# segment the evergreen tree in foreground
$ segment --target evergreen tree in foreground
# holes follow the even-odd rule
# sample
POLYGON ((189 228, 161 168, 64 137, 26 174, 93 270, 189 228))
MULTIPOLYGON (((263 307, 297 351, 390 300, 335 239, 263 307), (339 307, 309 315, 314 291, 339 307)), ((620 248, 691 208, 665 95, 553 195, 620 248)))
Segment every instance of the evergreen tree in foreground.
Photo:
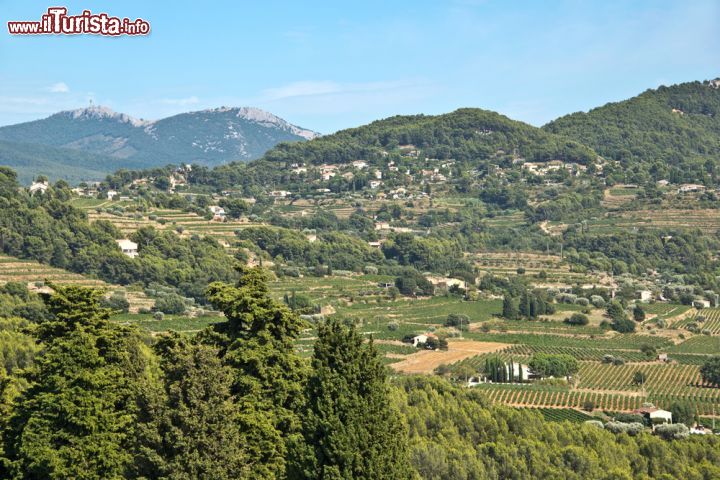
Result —
POLYGON ((101 291, 73 286, 55 288, 57 292, 45 300, 55 319, 40 324, 36 332, 43 350, 25 376, 30 385, 16 400, 14 411, 4 436, 5 472, 0 471, 2 478, 31 479, 62 479, 121 478, 127 475, 133 460, 132 450, 135 439, 136 409, 136 396, 150 356, 135 330, 109 323, 109 310, 100 307, 101 291))
POLYGON ((236 286, 216 282, 209 286, 207 294, 209 301, 227 317, 227 321, 216 324, 200 336, 200 340, 218 348, 222 363, 233 371, 232 391, 234 400, 241 412, 239 422, 248 456, 256 461, 253 468, 253 478, 284 478, 288 446, 301 443, 299 411, 302 407, 307 365, 295 350, 295 342, 306 324, 285 305, 276 301, 269 295, 266 274, 261 268, 250 268, 239 265, 240 278, 236 286))
POLYGON ((138 476, 150 478, 194 479, 205 478, 219 480, 248 478, 254 459, 248 458, 244 449, 238 420, 240 412, 231 399, 230 387, 232 382, 231 370, 222 366, 216 349, 206 345, 193 343, 184 337, 175 334, 157 343, 156 350, 160 355, 163 374, 163 385, 160 389, 149 386, 141 401, 140 453, 136 462, 138 476))
POLYGON ((386 376, 386 370, 373 343, 366 343, 354 328, 345 326, 338 320, 330 320, 319 328, 312 364, 313 372, 308 382, 307 395, 307 410, 304 416, 304 434, 309 450, 302 473, 297 473, 297 478, 330 480, 343 479, 393 480, 415 478, 408 460, 407 435, 399 411, 392 406, 386 376))

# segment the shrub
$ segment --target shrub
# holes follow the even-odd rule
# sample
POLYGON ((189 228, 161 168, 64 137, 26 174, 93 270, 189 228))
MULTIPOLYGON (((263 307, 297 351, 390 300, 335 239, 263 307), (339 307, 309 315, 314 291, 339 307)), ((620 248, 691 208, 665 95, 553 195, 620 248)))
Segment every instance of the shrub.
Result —
POLYGON ((387 326, 388 330, 393 331, 397 331, 399 328, 399 324, 396 322, 391 322, 387 324, 387 326))
POLYGON ((603 429, 605 428, 604 424, 601 421, 597 420, 588 420, 584 422, 584 424, 603 429))
POLYGON ((156 320, 160 321, 164 319, 165 314, 163 312, 159 311, 153 314, 153 318, 156 320))
POLYGON ((591 400, 587 400, 583 402, 583 410, 590 412, 592 412, 595 408, 595 403, 591 400))
POLYGON ((589 299, 588 299, 584 297, 579 297, 575 300, 575 304, 582 306, 588 306, 590 303, 589 299))
POLYGON ((614 419, 616 422, 629 423, 645 423, 645 418, 642 414, 623 413, 619 413, 615 415, 614 419))
POLYGON ((601 296, 597 295, 593 295, 590 297, 590 301, 595 307, 600 308, 605 307, 606 303, 605 299, 601 296))
POLYGON ((587 316, 581 313, 573 313, 570 317, 565 319, 564 322, 571 325, 586 325, 590 322, 587 316))
POLYGON ((605 429, 615 434, 625 433, 629 435, 634 436, 642 432, 646 427, 641 423, 634 422, 632 423, 624 423, 616 421, 611 421, 605 424, 605 429))
POLYGON ((186 305, 184 299, 176 294, 172 293, 161 296, 157 299, 154 307, 153 308, 155 311, 162 312, 166 314, 183 314, 186 310, 186 305))
POLYGON ((681 423, 675 424, 665 424, 659 425, 655 427, 655 432, 664 439, 668 440, 681 439, 687 438, 689 435, 689 430, 687 426, 681 423))
POLYGON ((469 326, 470 320, 468 316, 463 314, 458 314, 452 313, 447 316, 445 326, 455 327, 461 330, 467 330, 469 326))
POLYGON ((124 313, 128 313, 130 305, 124 294, 119 292, 114 292, 111 296, 102 299, 102 304, 105 308, 109 308, 115 311, 118 311, 124 313))

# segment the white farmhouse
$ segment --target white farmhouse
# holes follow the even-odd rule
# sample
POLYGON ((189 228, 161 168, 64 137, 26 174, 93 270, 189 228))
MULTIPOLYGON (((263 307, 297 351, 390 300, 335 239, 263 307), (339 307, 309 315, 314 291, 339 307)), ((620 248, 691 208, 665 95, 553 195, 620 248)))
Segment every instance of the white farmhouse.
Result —
POLYGON ((642 302, 648 302, 652 300, 653 296, 652 292, 648 290, 641 290, 637 292, 637 298, 642 302))
POLYGON ((138 256, 138 244, 128 239, 121 239, 115 240, 122 252, 122 253, 131 258, 134 258, 138 256))
POLYGON ((668 411, 657 408, 657 407, 652 406, 650 407, 643 407, 639 409, 634 410, 633 413, 637 414, 641 414, 649 419, 653 425, 657 424, 668 423, 672 423, 672 413, 668 411))
POLYGON ((48 181, 43 181, 41 182, 33 182, 29 188, 29 192, 31 196, 38 192, 43 195, 47 189, 48 189, 49 185, 48 181))

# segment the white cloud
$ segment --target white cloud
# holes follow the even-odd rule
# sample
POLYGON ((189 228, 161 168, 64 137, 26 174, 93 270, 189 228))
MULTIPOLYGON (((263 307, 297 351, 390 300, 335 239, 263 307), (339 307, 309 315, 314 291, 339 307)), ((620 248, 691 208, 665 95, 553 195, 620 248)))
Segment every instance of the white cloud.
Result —
POLYGON ((49 91, 52 93, 66 93, 70 92, 70 90, 67 84, 63 82, 59 82, 54 84, 49 87, 49 91))
POLYGON ((262 90, 259 101, 271 101, 301 97, 319 97, 344 94, 375 93, 388 92, 395 91, 407 88, 414 88, 425 83, 414 81, 385 81, 358 83, 340 83, 332 81, 303 81, 287 84, 279 87, 262 90))
POLYGON ((262 97, 267 100, 275 100, 294 97, 323 95, 340 92, 344 89, 340 84, 330 81, 302 81, 288 84, 279 87, 266 89, 262 91, 262 97))
POLYGON ((160 102, 167 105, 184 106, 198 104, 200 101, 198 97, 194 96, 182 98, 171 98, 161 99, 160 102))

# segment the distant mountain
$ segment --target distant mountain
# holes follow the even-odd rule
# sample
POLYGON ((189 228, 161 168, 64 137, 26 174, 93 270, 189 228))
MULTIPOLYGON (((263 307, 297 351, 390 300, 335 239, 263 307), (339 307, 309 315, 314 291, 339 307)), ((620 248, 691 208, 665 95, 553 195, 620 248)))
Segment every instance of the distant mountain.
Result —
POLYGON ((606 158, 622 161, 627 165, 638 162, 646 163, 655 170, 674 166, 676 175, 681 175, 684 170, 697 168, 709 160, 717 161, 720 157, 720 78, 712 81, 686 83, 650 90, 630 99, 593 109, 586 113, 575 113, 560 118, 545 125, 543 129, 548 132, 565 135, 591 147, 606 158))
POLYGON ((256 108, 222 108, 186 113, 155 121, 139 120, 100 106, 61 112, 44 119, 0 128, 0 159, 2 163, 20 168, 22 176, 42 173, 54 178, 69 178, 67 168, 86 168, 88 177, 97 177, 98 172, 104 175, 120 168, 139 169, 169 164, 194 163, 213 166, 232 161, 246 161, 261 157, 267 150, 282 142, 304 141, 316 137, 318 133, 295 126, 272 114, 256 108), (25 159, 32 160, 24 166, 16 156, 19 150, 25 159), (51 148, 59 148, 63 151, 52 154, 51 148), (33 155, 33 145, 38 145, 37 152, 33 155))

